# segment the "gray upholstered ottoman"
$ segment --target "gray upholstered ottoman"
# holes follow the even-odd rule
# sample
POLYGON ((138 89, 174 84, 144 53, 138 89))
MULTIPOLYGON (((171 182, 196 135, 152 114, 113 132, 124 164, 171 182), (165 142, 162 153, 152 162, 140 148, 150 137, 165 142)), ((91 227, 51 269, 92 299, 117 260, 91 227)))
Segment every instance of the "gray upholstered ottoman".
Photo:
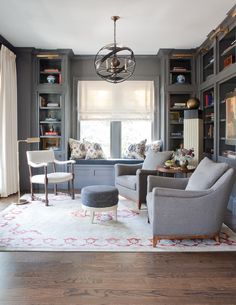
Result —
POLYGON ((115 220, 117 220, 117 216, 118 196, 118 190, 116 187, 105 185, 96 185, 92 186, 88 186, 83 188, 81 192, 82 206, 82 207, 85 211, 90 211, 91 221, 93 224, 94 214, 96 212, 109 211, 113 210, 115 220))

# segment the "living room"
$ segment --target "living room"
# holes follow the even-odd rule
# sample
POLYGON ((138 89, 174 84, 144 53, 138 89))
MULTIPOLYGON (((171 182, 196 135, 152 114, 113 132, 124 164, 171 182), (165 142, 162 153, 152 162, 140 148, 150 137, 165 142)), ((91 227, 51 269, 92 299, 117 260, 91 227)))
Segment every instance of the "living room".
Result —
POLYGON ((2 264, 0 271, 0 304, 211 304, 236 304, 232 298, 235 294, 236 212, 235 159, 236 131, 236 8, 235 1, 185 1, 158 3, 152 0, 144 2, 126 1, 109 2, 105 0, 98 3, 78 1, 31 1, 1 0, 0 25, 0 101, 1 105, 0 136, 0 253, 2 264), (60 173, 50 173, 55 167, 60 173))

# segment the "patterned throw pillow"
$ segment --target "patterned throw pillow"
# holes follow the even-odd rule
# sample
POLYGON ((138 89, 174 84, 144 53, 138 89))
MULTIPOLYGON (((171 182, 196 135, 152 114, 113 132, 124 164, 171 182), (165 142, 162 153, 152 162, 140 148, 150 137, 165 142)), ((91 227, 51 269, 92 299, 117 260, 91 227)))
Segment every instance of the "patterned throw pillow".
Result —
POLYGON ((145 145, 145 155, 147 155, 148 151, 151 150, 155 152, 156 152, 160 151, 162 142, 161 140, 156 140, 158 141, 154 141, 145 145))
POLYGON ((126 157, 126 158, 133 159, 144 159, 145 157, 145 145, 147 140, 146 139, 138 143, 132 144, 129 145, 127 150, 126 157))
POLYGON ((85 159, 105 159, 105 157, 104 153, 100 144, 98 143, 89 142, 84 139, 83 142, 85 146, 86 150, 86 154, 85 159))
POLYGON ((69 140, 69 144, 71 152, 71 156, 69 157, 72 159, 84 159, 86 155, 86 154, 85 144, 84 143, 74 139, 70 138, 69 140))

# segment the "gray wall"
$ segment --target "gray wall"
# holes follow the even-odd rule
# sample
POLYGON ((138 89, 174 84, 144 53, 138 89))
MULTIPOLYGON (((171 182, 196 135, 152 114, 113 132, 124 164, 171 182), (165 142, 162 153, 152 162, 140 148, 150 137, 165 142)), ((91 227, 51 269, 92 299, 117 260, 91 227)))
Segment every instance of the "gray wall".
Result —
MULTIPOLYGON (((36 100, 34 100, 32 95, 33 89, 33 65, 32 48, 16 48, 17 60, 17 88, 18 110, 18 139, 24 139, 36 136, 35 132, 31 126, 35 126, 35 117, 36 119, 35 106, 36 100)), ((26 160, 26 151, 36 149, 37 144, 32 144, 20 143, 19 157, 20 159, 20 180, 21 190, 29 189, 29 175, 28 168, 26 160)))

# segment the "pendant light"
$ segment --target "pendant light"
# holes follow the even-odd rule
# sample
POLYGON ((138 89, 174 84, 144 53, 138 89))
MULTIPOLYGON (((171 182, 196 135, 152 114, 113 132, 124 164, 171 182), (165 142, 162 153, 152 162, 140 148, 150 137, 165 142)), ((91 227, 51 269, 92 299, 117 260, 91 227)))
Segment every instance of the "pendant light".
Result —
POLYGON ((119 83, 124 81, 128 79, 133 73, 135 69, 135 59, 133 51, 128 47, 122 46, 117 44, 116 39, 116 21, 121 18, 118 16, 112 16, 111 18, 114 22, 114 43, 109 44, 101 48, 98 52, 95 57, 94 63, 96 72, 98 76, 107 81, 113 83, 119 83))

